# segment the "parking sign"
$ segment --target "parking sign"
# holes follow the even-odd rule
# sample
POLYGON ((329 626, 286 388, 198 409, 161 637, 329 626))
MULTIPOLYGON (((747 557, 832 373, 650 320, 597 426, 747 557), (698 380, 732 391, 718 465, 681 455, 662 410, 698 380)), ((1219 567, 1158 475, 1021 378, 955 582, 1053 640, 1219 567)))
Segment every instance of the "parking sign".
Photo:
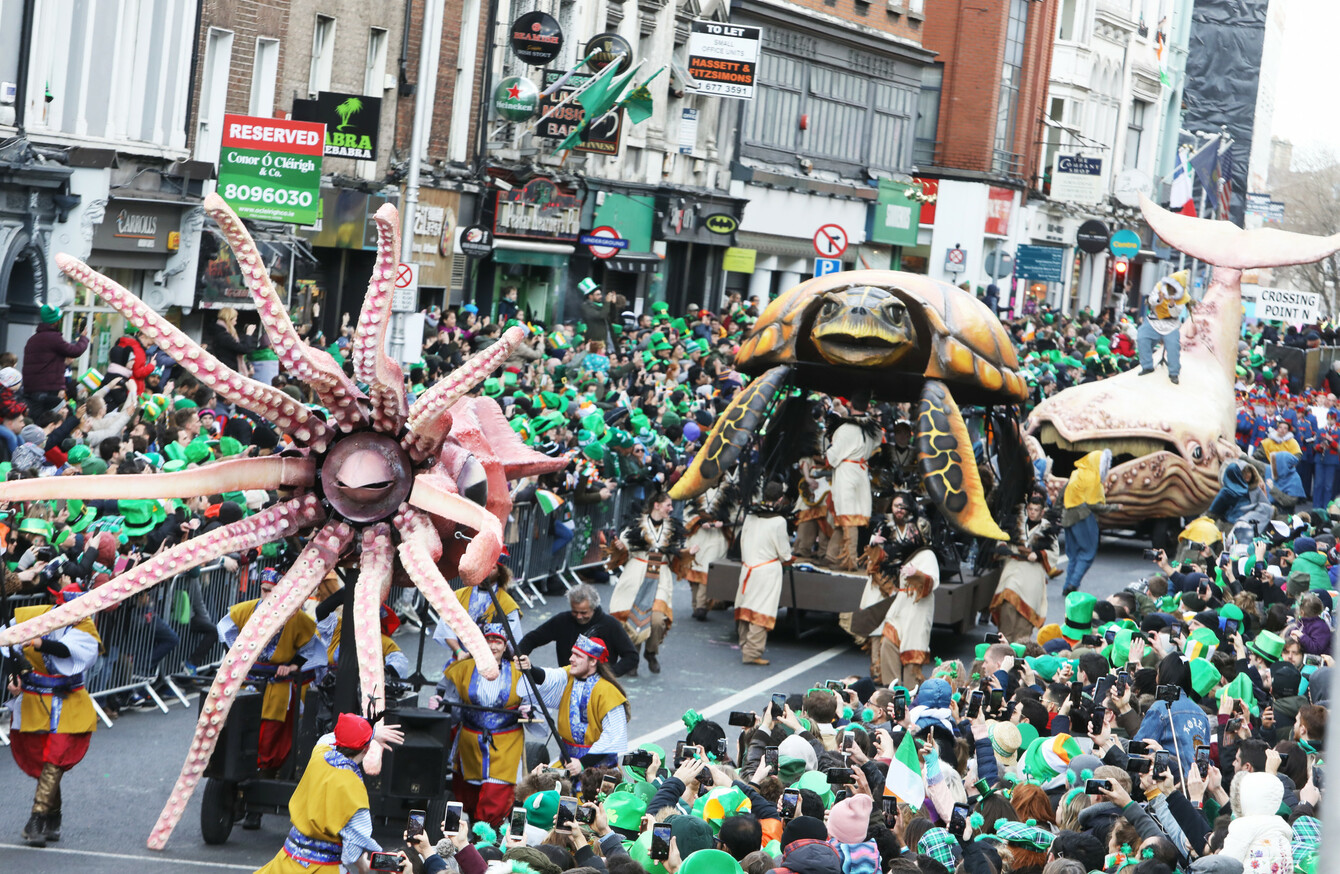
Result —
POLYGON ((815 258, 814 265, 813 276, 819 277, 842 271, 842 263, 840 259, 830 258, 815 258))

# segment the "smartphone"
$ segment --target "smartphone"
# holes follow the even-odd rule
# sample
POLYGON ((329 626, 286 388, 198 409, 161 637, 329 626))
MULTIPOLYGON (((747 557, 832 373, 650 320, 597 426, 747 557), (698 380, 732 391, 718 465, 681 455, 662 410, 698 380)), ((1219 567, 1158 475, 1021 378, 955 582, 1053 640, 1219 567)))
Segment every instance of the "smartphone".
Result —
POLYGON ((1174 757, 1172 751, 1162 750, 1156 750, 1152 761, 1153 765, 1153 774, 1156 778, 1160 777, 1173 767, 1174 761, 1174 757))
POLYGON ((1083 700, 1083 682, 1076 680, 1071 682, 1070 689, 1070 702, 1072 709, 1080 707, 1083 700))
POLYGON ((854 771, 850 768, 842 767, 844 768, 831 768, 827 770, 827 782, 831 785, 846 785, 852 783, 854 779, 854 771))
POLYGON ((565 796, 561 796, 559 806, 555 821, 555 829, 562 828, 575 820, 579 803, 575 797, 565 796))
POLYGON ((1148 756, 1142 755, 1133 755, 1128 757, 1127 770, 1129 774, 1138 775, 1150 772, 1154 763, 1148 756))
POLYGON ((962 803, 954 803, 947 831, 956 838, 962 840, 964 836, 970 811, 969 805, 962 803))
POLYGON ((842 694, 845 690, 845 686, 841 681, 833 680, 829 680, 824 683, 826 688, 837 693, 842 694))
POLYGON ((728 725, 732 726, 749 727, 753 725, 754 721, 753 713, 736 711, 729 714, 728 725))
POLYGON ((678 741, 675 748, 673 762, 674 767, 677 768, 683 761, 685 756, 684 752, 685 746, 685 741, 678 741))
POLYGON ((527 824, 527 813, 525 807, 514 807, 511 814, 509 826, 509 834, 514 835, 524 835, 527 824))
MULTIPOLYGON (((411 837, 424 833, 425 829, 426 811, 422 810, 412 810, 409 812, 406 829, 406 833, 411 837)), ((448 832, 455 832, 456 826, 447 829, 448 832)), ((459 818, 460 805, 457 803, 457 813, 459 818)))
POLYGON ((1104 675, 1096 681, 1093 696, 1094 702, 1100 704, 1105 700, 1109 693, 1115 680, 1111 675, 1104 675))
POLYGON ((1318 666, 1318 667, 1322 665, 1322 660, 1320 655, 1312 654, 1305 654, 1303 660, 1305 665, 1318 666))
POLYGON ((781 818, 789 820, 795 817, 799 806, 800 798, 799 790, 789 789, 782 793, 779 807, 781 818))
POLYGON ((1089 729, 1089 734, 1099 734, 1102 732, 1108 710, 1102 706, 1096 706, 1092 708, 1089 729))
POLYGON ((893 797, 883 797, 882 804, 884 820, 886 826, 892 828, 896 820, 898 812, 897 806, 898 800, 893 797))
POLYGON ((592 825, 595 819, 596 809, 593 805, 583 805, 576 810, 576 821, 581 824, 586 825, 592 825))
POLYGON ((998 632, 996 633, 986 633, 983 638, 983 643, 990 644, 1004 643, 1002 634, 998 632))
POLYGON ((1159 561, 1159 550, 1147 548, 1143 550, 1143 559, 1149 561, 1159 561))
POLYGON ((1131 682, 1131 676, 1129 672, 1125 671, 1119 671, 1117 675, 1116 692, 1118 696, 1124 695, 1131 682))
POLYGON ((616 790, 618 784, 616 779, 610 775, 605 775, 602 780, 599 792, 603 795, 608 795, 612 793, 616 790))
POLYGON ((980 713, 983 700, 985 696, 981 690, 975 690, 971 693, 966 716, 970 719, 977 717, 980 713))
POLYGON ((1148 753, 1148 746, 1147 742, 1140 740, 1131 740, 1128 744, 1127 751, 1128 755, 1144 755, 1148 753))
POLYGON ((775 774, 779 766, 778 762, 779 750, 778 746, 766 746, 764 752, 764 761, 771 772, 775 774))
POLYGON ((1207 778, 1209 769, 1211 764, 1210 757, 1210 748, 1207 746, 1196 746, 1194 761, 1200 772, 1202 780, 1207 778))
POLYGON ((788 697, 785 693, 777 693, 772 695, 771 702, 772 713, 774 717, 780 717, 783 713, 788 697))
POLYGON ((1000 711, 1004 701, 1004 691, 1000 689, 993 689, 990 694, 990 708, 991 712, 996 713, 1000 711))
POLYGON ((1112 788, 1112 781, 1108 779, 1088 779, 1085 784, 1085 794, 1090 795, 1098 795, 1112 788))
POLYGON ((669 843, 672 837, 671 826, 667 823, 657 823, 653 825, 650 852, 650 856, 653 861, 668 861, 670 850, 669 843))
POLYGON ((894 722, 900 722, 906 718, 907 702, 906 691, 899 690, 894 697, 894 722))
POLYGON ((1279 766, 1281 769, 1287 767, 1290 757, 1290 753, 1281 753, 1280 756, 1280 761, 1279 766))
POLYGON ((401 858, 399 854, 378 852, 370 852, 369 870, 381 872, 399 872, 400 868, 401 858))

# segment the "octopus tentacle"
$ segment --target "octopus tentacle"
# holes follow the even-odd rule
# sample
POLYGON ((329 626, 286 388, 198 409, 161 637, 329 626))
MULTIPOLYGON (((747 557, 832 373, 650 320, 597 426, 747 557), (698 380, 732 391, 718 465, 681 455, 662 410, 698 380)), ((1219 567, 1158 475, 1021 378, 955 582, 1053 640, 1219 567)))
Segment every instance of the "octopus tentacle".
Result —
POLYGON ((64 273, 92 290, 139 328, 149 341, 157 344, 194 376, 229 402, 269 420, 302 444, 324 449, 330 438, 329 427, 308 408, 279 390, 238 374, 202 348, 128 290, 71 256, 62 253, 55 256, 57 264, 64 273))
POLYGON ((499 674, 499 667, 480 629, 456 597, 450 585, 435 564, 443 551, 440 538, 429 518, 402 504, 401 511, 395 518, 395 525, 402 533, 399 549, 401 562, 424 596, 429 601, 474 659, 477 668, 487 679, 495 679, 499 674))
POLYGON ((300 338, 264 266, 264 261, 244 224, 220 196, 212 193, 205 198, 204 209, 218 223, 235 255, 258 311, 262 324, 281 363, 282 370, 311 385, 326 407, 330 409, 339 428, 346 432, 364 423, 365 415, 357 402, 363 395, 327 352, 312 348, 300 338))
POLYGON ((493 398, 476 398, 473 405, 473 411, 493 454, 497 455, 508 480, 541 475, 562 469, 568 464, 568 457, 552 457, 529 448, 511 428, 499 404, 493 398))
MULTIPOLYGON (((391 580, 395 555, 390 526, 384 522, 363 530, 361 540, 360 574, 354 592, 354 622, 353 633, 358 659, 359 678, 364 702, 371 696, 375 710, 380 712, 386 708, 385 682, 380 615, 383 589, 388 587, 391 580)), ((363 762, 364 771, 373 775, 380 773, 382 754, 381 745, 371 744, 363 762)))
POLYGON ((198 469, 169 473, 126 475, 111 477, 59 477, 19 480, 0 484, 0 502, 67 499, 98 500, 118 500, 180 498, 254 489, 272 490, 287 487, 309 488, 315 481, 315 463, 310 459, 289 457, 268 457, 219 461, 198 469))
POLYGON ((462 579, 467 585, 478 585, 490 574, 502 550, 502 533, 501 520, 479 505, 455 492, 454 483, 442 476, 429 472, 416 475, 407 503, 412 506, 454 522, 458 528, 469 528, 476 532, 460 561, 459 572, 462 579))
POLYGON ((160 814, 147 842, 150 848, 161 850, 181 817, 194 790, 210 759, 236 694, 269 639, 277 634, 316 588, 353 538, 353 529, 345 522, 327 524, 309 543, 286 575, 257 607, 222 661, 201 711, 189 753, 168 800, 160 814))
POLYGON ((421 461, 435 453, 451 426, 450 408, 462 397, 477 386, 508 358, 530 332, 524 326, 514 326, 503 333, 499 341, 465 361, 462 365, 421 395, 410 410, 407 434, 402 439, 402 445, 416 461, 421 461))
POLYGON ((229 553, 255 548, 291 535, 324 519, 325 513, 317 496, 307 494, 175 546, 154 556, 79 598, 57 606, 48 612, 0 631, 0 646, 13 646, 42 636, 62 627, 69 626, 117 604, 169 577, 229 553))
POLYGON ((385 203, 374 216, 378 231, 378 253, 352 343, 352 359, 356 379, 368 385, 373 421, 378 431, 391 434, 397 434, 409 413, 401 366, 386 354, 385 345, 393 298, 393 285, 399 264, 400 235, 398 214, 394 206, 385 203))
POLYGON ((505 470, 482 429, 477 413, 480 407, 493 403, 492 399, 467 397, 458 402, 452 409, 453 422, 448 436, 470 453, 485 471, 488 487, 486 509, 501 521, 506 519, 512 505, 505 470))

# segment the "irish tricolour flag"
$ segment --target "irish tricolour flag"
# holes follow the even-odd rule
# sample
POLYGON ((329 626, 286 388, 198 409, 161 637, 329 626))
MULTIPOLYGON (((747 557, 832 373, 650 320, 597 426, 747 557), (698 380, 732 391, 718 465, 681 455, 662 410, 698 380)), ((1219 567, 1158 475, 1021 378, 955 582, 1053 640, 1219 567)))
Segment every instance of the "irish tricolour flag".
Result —
POLYGON ((888 769, 884 791, 885 797, 895 797, 902 802, 919 809, 923 804, 925 797, 925 783, 923 778, 914 740, 910 732, 905 732, 888 769))

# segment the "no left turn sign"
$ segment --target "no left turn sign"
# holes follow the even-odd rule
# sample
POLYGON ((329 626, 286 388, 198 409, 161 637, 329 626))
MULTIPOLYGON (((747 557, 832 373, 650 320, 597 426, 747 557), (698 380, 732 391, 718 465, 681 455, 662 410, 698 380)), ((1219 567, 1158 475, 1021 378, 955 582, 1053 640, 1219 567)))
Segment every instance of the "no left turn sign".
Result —
POLYGON ((846 232, 840 225, 830 223, 821 226, 816 232, 813 239, 814 247, 819 256, 823 258, 833 258, 840 257, 848 247, 848 237, 846 232))

